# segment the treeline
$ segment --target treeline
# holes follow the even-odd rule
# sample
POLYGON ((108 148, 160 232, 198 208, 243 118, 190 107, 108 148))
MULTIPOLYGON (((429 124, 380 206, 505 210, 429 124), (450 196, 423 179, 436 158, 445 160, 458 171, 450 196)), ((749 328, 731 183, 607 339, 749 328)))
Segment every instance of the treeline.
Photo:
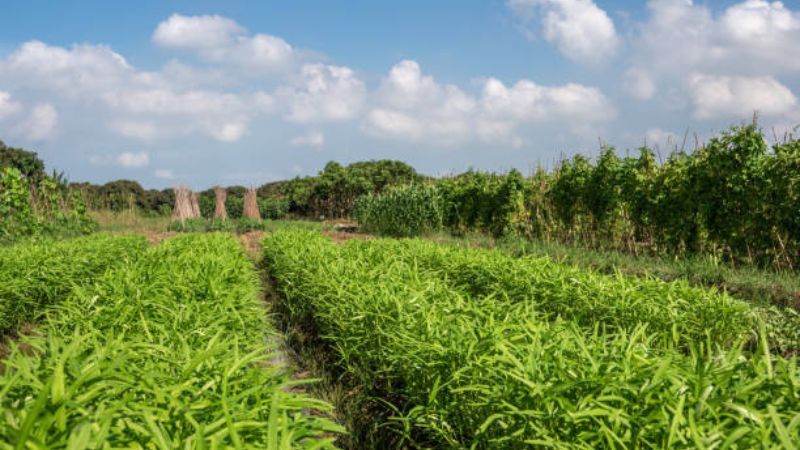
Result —
MULTIPOLYGON (((358 162, 345 166, 331 161, 315 176, 298 177, 291 180, 271 182, 258 187, 258 204, 262 217, 276 219, 289 215, 307 218, 339 218, 351 216, 356 199, 365 194, 381 192, 388 186, 421 182, 423 178, 410 166, 400 161, 384 160, 358 162)), ((85 183, 74 183, 70 186, 84 193, 91 209, 121 211, 136 210, 146 215, 161 215, 170 214, 174 205, 174 193, 172 189, 156 190, 146 190, 138 182, 127 180, 119 180, 100 185, 85 183)), ((236 219, 242 216, 245 186, 228 186, 227 191, 226 208, 230 218, 236 219)), ((203 216, 208 218, 213 216, 215 201, 213 188, 199 192, 199 205, 203 216)))
POLYGON ((526 178, 514 169, 506 174, 492 174, 473 171, 421 185, 410 185, 360 199, 355 212, 360 224, 369 231, 398 235, 414 235, 432 229, 447 229, 456 233, 474 230, 489 232, 498 237, 512 232, 538 239, 574 243, 593 248, 610 248, 638 253, 715 255, 727 261, 767 264, 793 270, 800 262, 800 141, 789 135, 781 142, 769 145, 761 129, 754 123, 735 127, 721 133, 691 153, 675 149, 661 162, 652 148, 642 146, 635 156, 620 157, 613 147, 604 147, 594 161, 580 154, 562 161, 554 171, 539 169, 526 178))
POLYGON ((20 148, 8 147, 0 140, 0 243, 8 243, 24 238, 36 236, 59 236, 84 234, 95 230, 96 224, 86 215, 86 205, 81 192, 69 188, 63 174, 54 172, 49 176, 45 171, 43 161, 34 153, 20 148))

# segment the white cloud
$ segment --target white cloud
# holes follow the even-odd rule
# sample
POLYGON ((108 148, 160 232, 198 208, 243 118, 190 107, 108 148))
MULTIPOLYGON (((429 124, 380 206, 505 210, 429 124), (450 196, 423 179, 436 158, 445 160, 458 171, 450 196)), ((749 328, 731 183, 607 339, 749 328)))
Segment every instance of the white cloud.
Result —
POLYGON ((57 129, 59 116, 57 110, 52 104, 46 103, 42 103, 35 106, 25 118, 12 129, 12 133, 28 140, 35 141, 42 141, 47 140, 53 137, 57 129))
POLYGON ((137 168, 144 167, 149 165, 150 159, 148 153, 144 152, 139 152, 135 153, 131 152, 123 152, 116 157, 115 161, 117 165, 127 168, 137 168))
POLYGON ((176 177, 173 170, 169 169, 156 169, 154 172, 155 177, 159 179, 166 180, 172 180, 176 178, 176 177))
POLYGON ((287 104, 288 110, 286 117, 289 121, 304 123, 328 121, 341 121, 354 118, 361 110, 366 99, 367 94, 365 85, 350 68, 321 64, 307 64, 302 67, 299 87, 284 87, 279 89, 276 94, 281 100, 287 104))
POLYGON ((292 47, 283 39, 266 34, 248 35, 247 31, 233 20, 218 15, 186 16, 175 14, 160 23, 153 34, 152 40, 162 47, 196 52, 201 58, 215 63, 232 64, 253 70, 265 71, 282 70, 289 67, 294 57, 292 47))
POLYGON ((495 78, 484 79, 482 91, 479 97, 469 95, 454 85, 437 83, 432 77, 423 75, 418 64, 407 59, 395 65, 383 81, 375 96, 376 104, 367 115, 363 125, 365 130, 372 135, 412 141, 428 140, 445 145, 455 145, 476 139, 494 143, 505 143, 517 147, 522 140, 515 133, 517 128, 524 124, 541 124, 565 121, 574 123, 572 131, 583 132, 614 117, 614 108, 598 89, 576 84, 551 87, 540 86, 528 80, 522 80, 509 88, 495 78))
POLYGON ((491 78, 485 82, 483 89, 482 102, 484 108, 492 117, 509 119, 521 122, 533 122, 564 119, 569 119, 575 124, 590 122, 603 122, 613 118, 617 113, 606 97, 596 88, 573 83, 561 86, 551 87, 540 86, 528 80, 519 81, 509 88, 497 79, 491 78))
POLYGON ((218 15, 208 15, 188 17, 173 13, 167 20, 160 23, 154 32, 152 38, 155 43, 163 47, 181 49, 200 49, 221 47, 229 44, 234 40, 234 36, 245 34, 245 29, 232 20, 218 15))
MULTIPOLYGON (((709 7, 686 0, 650 0, 648 4, 649 16, 645 22, 639 24, 633 42, 630 72, 637 76, 646 75, 653 84, 653 91, 660 84, 672 85, 686 82, 688 75, 696 72, 720 76, 775 77, 785 74, 800 74, 800 59, 792 56, 800 54, 800 13, 790 10, 781 2, 770 2, 763 0, 748 0, 732 5, 715 15, 709 7)), ((639 98, 650 98, 642 94, 650 91, 646 82, 630 90, 633 95, 639 98)))
POLYGON ((626 91, 635 98, 642 100, 647 100, 652 98, 656 93, 657 89, 656 84, 651 75, 644 69, 634 67, 627 70, 624 75, 624 86, 626 91))
POLYGON ((20 104, 17 102, 12 100, 11 96, 8 92, 0 91, 0 120, 1 120, 14 114, 20 110, 20 104))
POLYGON ((50 46, 35 40, 22 45, 4 60, 0 60, 0 81, 16 86, 34 96, 65 104, 69 108, 87 108, 98 115, 98 121, 106 124, 109 129, 124 137, 146 140, 201 133, 223 142, 233 142, 244 136, 251 116, 263 113, 264 100, 257 95, 206 89, 186 81, 192 71, 182 71, 176 80, 169 78, 175 69, 164 72, 148 72, 138 71, 129 65, 124 58, 105 46, 77 45, 69 49, 50 46))
POLYGON ((149 75, 144 73, 136 74, 123 57, 103 45, 74 45, 69 49, 51 46, 38 41, 30 41, 23 44, 0 63, 3 79, 12 80, 14 84, 21 86, 58 91, 60 95, 76 97, 98 91, 105 91, 116 88, 124 81, 134 81, 133 77, 145 82, 149 75))
POLYGON ((605 11, 597 6, 592 0, 509 0, 508 6, 526 22, 532 19, 538 11, 541 15, 542 34, 546 40, 557 47, 562 54, 575 61, 585 63, 598 63, 614 55, 619 44, 619 39, 613 22, 605 11))
POLYGON ((290 144, 294 146, 305 146, 316 147, 318 148, 323 146, 325 141, 323 132, 311 130, 307 134, 294 137, 290 140, 290 144))
POLYGON ((241 139, 247 133, 247 124, 244 122, 230 121, 222 124, 212 129, 212 134, 214 138, 222 142, 235 142, 241 139))
POLYGON ((688 86, 694 109, 693 116, 698 119, 727 118, 737 118, 746 117, 755 111, 764 116, 773 116, 791 113, 797 105, 797 98, 787 87, 771 77, 741 77, 719 76, 703 74, 694 74, 690 77, 688 86))

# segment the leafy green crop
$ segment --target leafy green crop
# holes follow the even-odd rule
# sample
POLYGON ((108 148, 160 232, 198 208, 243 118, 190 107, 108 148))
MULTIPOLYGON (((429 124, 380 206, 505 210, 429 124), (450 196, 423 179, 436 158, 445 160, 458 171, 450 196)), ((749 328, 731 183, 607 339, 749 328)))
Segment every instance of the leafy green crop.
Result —
POLYGON ((95 235, 64 241, 48 241, 20 244, 9 247, 0 247, 0 333, 6 333, 21 322, 35 320, 49 304, 59 301, 66 297, 75 286, 91 282, 104 274, 107 269, 123 263, 128 260, 134 260, 144 253, 147 243, 145 237, 136 235, 124 236, 95 235))
POLYGON ((353 251, 389 258, 390 262, 400 260, 415 264, 422 270, 433 271, 455 288, 473 297, 495 296, 515 302, 531 302, 540 313, 573 321, 590 329, 599 324, 610 331, 622 329, 629 331, 644 323, 652 340, 659 339, 667 345, 677 344, 684 348, 693 343, 708 340, 714 344, 726 346, 751 335, 755 328, 754 318, 748 304, 705 288, 692 287, 685 281, 666 282, 650 278, 634 278, 618 275, 610 276, 554 262, 548 258, 514 258, 497 251, 446 247, 422 240, 409 240, 399 241, 385 239, 349 244, 353 251))
POLYGON ((418 249, 380 242, 337 245, 313 233, 289 232, 268 235, 264 241, 265 264, 275 279, 292 320, 312 323, 337 357, 342 370, 385 398, 399 412, 394 421, 407 438, 422 447, 487 448, 788 448, 800 441, 800 379, 796 360, 770 355, 763 339, 755 353, 744 352, 741 341, 726 350, 681 336, 675 338, 689 344, 682 350, 663 347, 656 334, 649 333, 648 317, 640 317, 642 324, 610 330, 598 324, 588 328, 572 320, 542 315, 535 300, 508 301, 509 294, 501 289, 488 295, 455 289, 444 271, 420 267, 412 254, 418 249))
POLYGON ((264 334, 268 329, 257 275, 238 241, 228 234, 182 235, 148 251, 144 256, 107 273, 91 285, 81 287, 51 310, 42 328, 43 336, 26 338, 34 354, 13 346, 0 379, 0 448, 150 448, 155 449, 198 448, 268 448, 273 449, 332 448, 332 433, 343 431, 328 419, 304 414, 330 408, 325 403, 289 391, 298 381, 291 381, 284 367, 273 365, 264 334))

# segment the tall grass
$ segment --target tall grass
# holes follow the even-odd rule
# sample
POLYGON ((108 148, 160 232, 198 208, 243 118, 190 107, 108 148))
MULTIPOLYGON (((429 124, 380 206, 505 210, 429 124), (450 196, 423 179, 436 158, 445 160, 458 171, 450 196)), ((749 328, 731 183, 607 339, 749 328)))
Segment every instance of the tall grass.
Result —
POLYGON ((44 336, 27 338, 34 354, 13 348, 0 379, 0 448, 146 448, 161 449, 192 448, 268 448, 272 449, 331 448, 332 438, 325 435, 341 429, 329 420, 303 412, 329 409, 325 403, 291 392, 293 384, 284 368, 274 365, 264 334, 270 331, 260 299, 260 282, 237 239, 226 234, 180 236, 150 250, 142 257, 108 273, 89 286, 81 287, 50 311, 42 331, 44 336))
MULTIPOLYGON (((510 301, 504 289, 488 294, 455 289, 444 271, 420 268, 410 247, 355 243, 337 246, 315 234, 289 232, 272 234, 264 239, 265 263, 277 283, 287 309, 294 320, 312 322, 345 372, 379 393, 398 412, 392 421, 407 445, 424 447, 481 448, 789 448, 800 440, 800 380, 796 360, 771 356, 763 339, 756 353, 746 353, 740 341, 724 351, 706 340, 696 341, 677 335, 688 347, 680 350, 664 347, 657 334, 651 333, 646 316, 613 331, 598 324, 588 327, 574 320, 542 314, 535 300, 510 301)), ((544 284, 558 290, 558 284, 544 284)))
POLYGON ((65 241, 47 240, 0 248, 0 334, 8 332, 21 322, 36 320, 38 314, 41 314, 47 305, 63 299, 75 286, 90 282, 103 275, 108 268, 134 260, 144 253, 147 243, 144 237, 135 235, 118 237, 103 235, 94 235, 65 241))

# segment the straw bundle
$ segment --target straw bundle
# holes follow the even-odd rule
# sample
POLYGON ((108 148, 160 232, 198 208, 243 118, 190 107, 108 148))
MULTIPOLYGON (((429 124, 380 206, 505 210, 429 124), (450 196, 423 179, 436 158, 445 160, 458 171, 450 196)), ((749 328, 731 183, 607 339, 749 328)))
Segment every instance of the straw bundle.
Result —
POLYGON ((199 205, 199 193, 196 193, 192 192, 191 197, 191 203, 193 218, 197 218, 201 217, 201 211, 199 205))
POLYGON ((222 187, 218 186, 214 188, 216 200, 214 216, 214 219, 225 220, 227 219, 227 213, 225 205, 227 194, 226 189, 222 187))
POLYGON ((183 222, 188 219, 199 217, 199 207, 195 210, 194 203, 194 196, 191 190, 186 185, 180 185, 174 189, 175 195, 175 204, 173 213, 173 217, 183 222))
POLYGON ((243 217, 251 219, 261 219, 257 203, 257 197, 256 190, 254 187, 250 187, 245 191, 244 198, 243 213, 243 217))

